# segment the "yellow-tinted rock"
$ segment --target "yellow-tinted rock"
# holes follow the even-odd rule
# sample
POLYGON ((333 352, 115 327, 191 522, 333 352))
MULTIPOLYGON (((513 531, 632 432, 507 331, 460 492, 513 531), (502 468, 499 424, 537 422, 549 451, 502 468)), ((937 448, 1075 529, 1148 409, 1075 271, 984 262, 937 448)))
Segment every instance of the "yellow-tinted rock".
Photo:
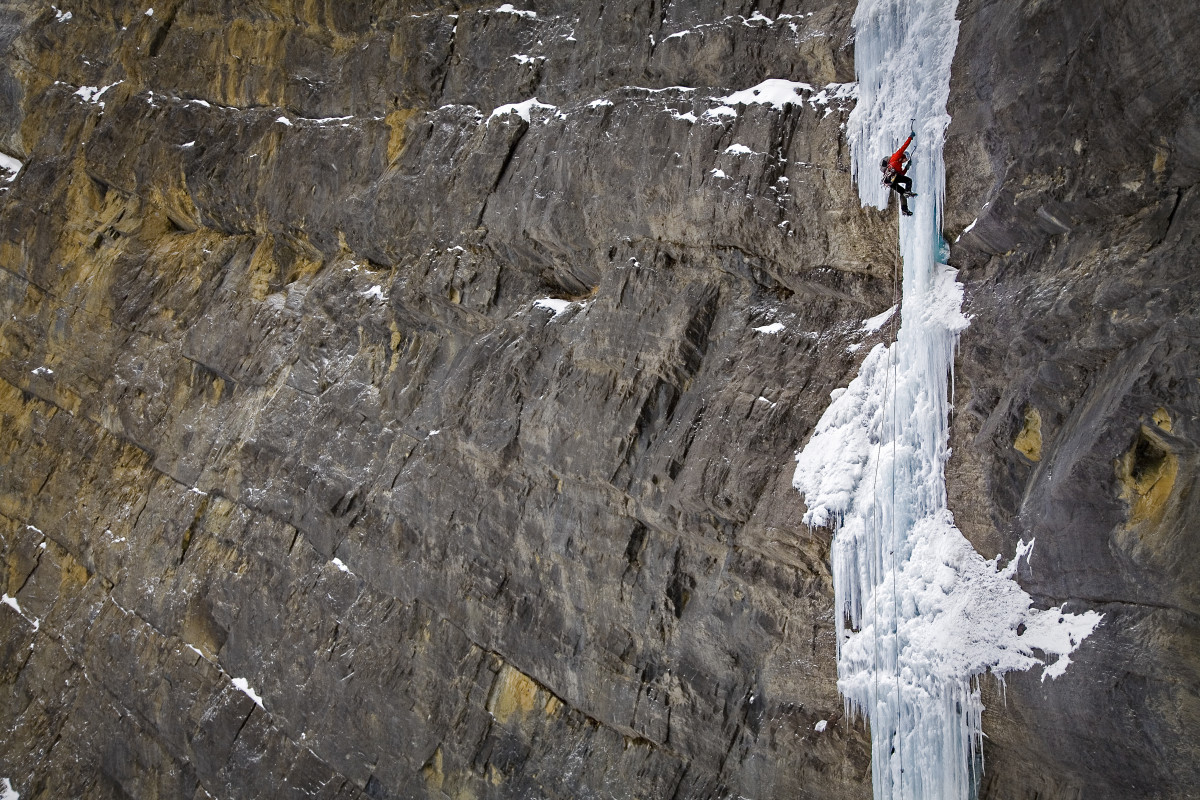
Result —
POLYGON ((1178 458, 1156 432, 1148 426, 1143 426, 1133 447, 1116 462, 1116 471, 1121 487, 1120 496, 1130 507, 1129 525, 1135 525, 1142 522, 1159 523, 1168 505, 1178 472, 1178 458))
POLYGON ((403 151, 406 139, 405 135, 407 123, 416 113, 416 109, 399 109, 388 114, 385 121, 390 130, 387 153, 389 163, 394 162, 403 151))
POLYGON ((76 560, 70 553, 64 552, 61 558, 61 574, 62 592, 66 593, 85 584, 90 576, 87 568, 76 560))
POLYGON ((1023 428, 1017 436, 1013 444, 1014 448, 1020 452, 1030 460, 1036 462, 1040 461, 1042 456, 1042 423, 1040 412, 1034 407, 1028 406, 1025 411, 1025 423, 1023 428))
POLYGON ((1164 171, 1167 165, 1170 151, 1162 147, 1157 147, 1153 164, 1153 171, 1156 176, 1161 175, 1164 171))
POLYGON ((438 748, 430 759, 422 769, 422 774, 426 784, 432 791, 438 792, 442 789, 445 779, 443 767, 443 757, 441 748, 438 748))
POLYGON ((539 698, 540 685, 527 675, 506 664, 502 668, 494 684, 487 705, 488 710, 499 722, 503 723, 516 714, 527 714, 546 701, 539 698))

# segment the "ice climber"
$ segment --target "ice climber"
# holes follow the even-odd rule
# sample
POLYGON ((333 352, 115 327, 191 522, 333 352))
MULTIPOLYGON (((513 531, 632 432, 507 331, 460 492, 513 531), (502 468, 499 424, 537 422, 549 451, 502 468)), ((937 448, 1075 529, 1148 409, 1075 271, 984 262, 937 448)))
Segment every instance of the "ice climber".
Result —
POLYGON ((882 183, 892 189, 899 196, 902 213, 906 216, 911 216, 912 212, 908 209, 907 198, 917 196, 912 190, 912 180, 906 174, 910 159, 904 152, 915 136, 913 132, 899 149, 889 157, 881 160, 880 167, 884 175, 882 183))

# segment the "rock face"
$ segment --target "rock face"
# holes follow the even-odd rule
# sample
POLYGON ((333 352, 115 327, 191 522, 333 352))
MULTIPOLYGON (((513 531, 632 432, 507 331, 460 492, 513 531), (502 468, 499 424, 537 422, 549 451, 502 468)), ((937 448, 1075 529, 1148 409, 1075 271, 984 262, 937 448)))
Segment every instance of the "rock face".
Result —
MULTIPOLYGON (((24 797, 869 797, 868 734, 845 719, 836 686, 827 532, 801 527, 802 498, 790 489, 791 458, 868 346, 894 332, 863 333, 861 323, 894 303, 895 216, 861 209, 848 172, 843 84, 853 80, 852 4, 690 2, 370 3, 173 1, 150 8, 126 3, 0 4, 0 150, 25 164, 0 190, 0 547, 4 562, 0 771, 24 797), (810 84, 789 106, 736 105, 719 99, 773 77, 810 84)), ((1132 9, 1111 1, 1083 9, 963 2, 948 151, 947 228, 961 269, 975 322, 962 340, 949 492, 960 525, 985 555, 1013 552, 1018 538, 1038 537, 1028 591, 1107 614, 1062 679, 1010 675, 1006 699, 988 696, 986 797, 1186 797, 1200 786, 1195 501, 1196 404, 1196 181, 1200 152, 1195 23, 1184 2, 1132 9)))
POLYGON ((862 729, 818 722, 838 720, 825 536, 795 532, 802 501, 789 487, 791 456, 853 362, 858 323, 890 305, 895 222, 860 210, 847 174, 842 127, 850 106, 821 89, 853 79, 847 7, 831 4, 764 15, 714 2, 669 10, 635 3, 537 5, 536 14, 449 4, 182 4, 8 8, 4 147, 26 165, 3 199, 3 552, 20 615, 4 608, 4 721, 13 730, 0 767, 29 796, 698 797, 702 796, 863 797, 871 781, 862 729), (813 85, 795 105, 725 107, 715 99, 774 76, 813 85))
POLYGON ((949 113, 947 231, 965 285, 972 325, 961 339, 949 487, 957 521, 983 554, 1010 553, 1018 539, 1037 538, 1030 569, 1018 574, 1025 589, 1047 603, 1103 612, 1106 620, 1078 651, 1064 677, 1043 683, 1035 673, 1009 676, 1006 700, 994 684, 985 688, 988 769, 983 794, 992 797, 1190 797, 1200 792, 1200 554, 1196 453, 1200 404, 1200 299, 1194 273, 1200 258, 1200 55, 1200 27, 1194 14, 1174 3, 1049 5, 965 2, 949 113))

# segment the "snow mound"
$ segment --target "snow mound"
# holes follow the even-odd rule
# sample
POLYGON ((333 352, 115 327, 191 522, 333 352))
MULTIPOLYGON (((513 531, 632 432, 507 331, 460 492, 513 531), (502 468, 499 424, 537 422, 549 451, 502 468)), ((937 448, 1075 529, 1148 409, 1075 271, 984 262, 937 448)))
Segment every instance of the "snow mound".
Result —
POLYGON ((536 109, 544 109, 550 111, 558 111, 557 106, 540 102, 534 97, 522 102, 503 105, 493 110, 487 121, 489 123, 494 119, 511 114, 515 114, 529 124, 531 118, 531 110, 536 109))
POLYGON ((833 102, 842 102, 850 100, 857 96, 858 88, 857 83, 842 83, 830 84, 818 91, 808 83, 778 79, 768 79, 755 86, 726 96, 712 99, 729 106, 758 104, 769 105, 777 110, 781 110, 788 105, 807 103, 814 107, 827 105, 833 102))

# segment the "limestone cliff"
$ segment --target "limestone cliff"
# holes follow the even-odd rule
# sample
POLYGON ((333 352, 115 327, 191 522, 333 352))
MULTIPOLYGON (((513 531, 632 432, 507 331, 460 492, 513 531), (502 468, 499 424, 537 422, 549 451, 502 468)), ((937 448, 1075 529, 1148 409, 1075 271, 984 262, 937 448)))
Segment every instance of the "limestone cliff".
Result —
POLYGON ((1200 600, 1194 577, 1200 567, 1197 478, 1200 300, 1194 274, 1200 259, 1200 57, 1200 26, 1190 8, 1170 2, 1073 4, 964 2, 948 134, 947 231, 967 294, 972 326, 960 340, 950 504, 960 525, 984 555, 1011 551, 1018 539, 1037 538, 1030 569, 1019 572, 1023 586, 1048 606, 1068 602, 1068 610, 1096 609, 1106 615, 1064 677, 1043 683, 1036 674, 1010 675, 1006 697, 993 685, 985 718, 988 768, 984 795, 994 797, 1190 797, 1200 791, 1200 600))
MULTIPOLYGON (((852 2, 532 2, 145 1, 0 4, 0 150, 24 165, 0 190, 0 548, 4 560, 0 771, 24 797, 869 797, 869 744, 836 692, 827 532, 802 527, 803 499, 789 487, 793 455, 870 344, 891 334, 860 326, 895 302, 895 216, 859 208, 843 138, 853 72, 852 2), (770 77, 809 84, 788 106, 721 101, 770 77)), ((1200 786, 1195 506, 1196 296, 1197 29, 1187 4, 1003 5, 965 0, 950 112, 947 226, 953 249, 974 319, 960 350, 949 504, 982 553, 1011 555, 1019 538, 1038 537, 1032 568, 1020 580, 1037 597, 1104 611, 1107 620, 1056 682, 1020 675, 988 700, 986 797, 1186 797, 1200 786)))

